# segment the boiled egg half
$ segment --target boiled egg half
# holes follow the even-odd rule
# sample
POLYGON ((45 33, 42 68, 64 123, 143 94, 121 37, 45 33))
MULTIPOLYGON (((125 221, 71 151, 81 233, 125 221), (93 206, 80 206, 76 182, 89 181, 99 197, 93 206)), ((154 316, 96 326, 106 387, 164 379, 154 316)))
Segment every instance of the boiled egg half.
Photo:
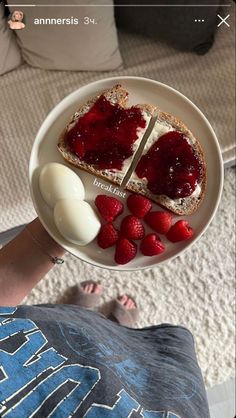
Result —
POLYGON ((76 199, 69 198, 67 199, 59 200, 56 204, 54 210, 54 220, 57 227, 62 236, 67 240, 75 244, 79 245, 84 246, 90 243, 97 235, 100 229, 101 224, 98 217, 93 209, 87 202, 76 199))
POLYGON ((39 177, 39 185, 40 191, 46 203, 53 209, 56 203, 62 199, 65 199, 73 197, 79 200, 84 200, 85 196, 85 192, 83 184, 79 177, 75 172, 64 165, 57 163, 53 162, 45 165, 42 167, 39 177))

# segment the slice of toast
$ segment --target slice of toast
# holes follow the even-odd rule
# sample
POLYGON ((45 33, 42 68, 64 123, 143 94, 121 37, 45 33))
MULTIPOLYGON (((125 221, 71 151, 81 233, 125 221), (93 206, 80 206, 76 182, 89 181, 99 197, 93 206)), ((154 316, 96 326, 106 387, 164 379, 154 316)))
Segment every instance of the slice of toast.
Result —
MULTIPOLYGON (((204 197, 206 186, 206 165, 202 149, 198 141, 191 132, 180 120, 169 114, 158 110, 157 113, 157 118, 153 129, 146 143, 141 157, 140 158, 148 152, 154 143, 163 135, 170 131, 176 131, 182 133, 187 140, 188 144, 190 144, 194 152, 201 164, 201 179, 193 193, 189 196, 177 198, 170 198, 169 196, 162 194, 157 195, 151 192, 148 188, 148 183, 147 178, 139 178, 134 170, 126 186, 129 191, 139 193, 151 199, 163 207, 179 215, 189 215, 195 212, 200 205, 204 197)), ((137 160, 135 169, 137 168, 138 162, 137 160)))
MULTIPOLYGON (((89 164, 70 150, 66 141, 66 135, 84 115, 87 115, 93 111, 93 107, 101 96, 104 96, 107 101, 112 105, 114 105, 114 113, 117 106, 117 104, 120 108, 127 109, 128 93, 119 83, 110 89, 103 92, 99 95, 91 99, 86 103, 81 106, 73 116, 71 120, 61 135, 58 144, 58 149, 66 161, 75 166, 97 176, 114 183, 120 186, 135 156, 151 118, 156 108, 153 106, 147 104, 133 106, 132 108, 140 109, 141 116, 145 121, 145 128, 137 128, 137 138, 132 147, 132 155, 131 155, 123 161, 121 169, 112 168, 106 169, 101 169, 94 164, 89 164)), ((108 139, 112 141, 112 137, 108 139)))

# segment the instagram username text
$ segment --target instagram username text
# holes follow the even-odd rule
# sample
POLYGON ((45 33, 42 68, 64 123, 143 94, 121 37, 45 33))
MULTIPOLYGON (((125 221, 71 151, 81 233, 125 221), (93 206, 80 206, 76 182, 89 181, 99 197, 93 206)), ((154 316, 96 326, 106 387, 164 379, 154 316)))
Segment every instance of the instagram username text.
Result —
POLYGON ((78 18, 71 16, 73 17, 67 18, 34 18, 34 19, 33 23, 36 25, 78 25, 82 24, 85 25, 89 25, 93 24, 93 25, 97 24, 97 22, 95 18, 93 18, 86 16, 82 18, 78 18))

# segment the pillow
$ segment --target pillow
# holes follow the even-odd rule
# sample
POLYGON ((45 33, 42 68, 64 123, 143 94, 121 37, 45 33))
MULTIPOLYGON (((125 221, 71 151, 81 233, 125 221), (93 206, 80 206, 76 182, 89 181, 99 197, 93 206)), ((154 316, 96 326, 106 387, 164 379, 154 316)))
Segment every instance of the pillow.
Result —
MULTIPOLYGON (((151 7, 122 7, 121 4, 130 5, 134 4, 145 5, 145 1, 135 0, 115 0, 115 15, 117 27, 122 28, 128 31, 148 36, 152 38, 165 41, 182 50, 190 51, 194 51, 200 54, 206 53, 210 48, 214 41, 214 35, 216 28, 216 21, 218 9, 221 2, 218 0, 214 1, 214 6, 208 7, 159 7, 164 3, 160 0, 154 1, 152 0, 147 2, 156 6, 151 7)), ((194 4, 194 2, 179 0, 175 4, 187 5, 194 4)), ((210 1, 203 0, 200 4, 211 4, 210 1)), ((173 2, 170 1, 163 4, 173 6, 173 2)))
MULTIPOLYGON (((45 69, 68 70, 90 70, 94 71, 109 70, 117 69, 122 63, 118 43, 114 17, 113 3, 112 0, 107 0, 108 7, 98 7, 86 6, 89 4, 95 4, 93 0, 88 1, 85 5, 83 0, 73 0, 69 2, 72 7, 64 7, 59 4, 65 4, 65 1, 59 0, 56 7, 54 1, 50 1, 55 6, 47 7, 26 7, 20 6, 21 0, 14 0, 14 7, 9 5, 10 11, 19 10, 23 12, 24 18, 25 28, 16 32, 18 43, 21 49, 23 58, 28 64, 45 69)), ((50 2, 42 0, 40 4, 50 5, 50 2)), ((32 0, 25 0, 24 4, 32 4, 32 0)), ((103 0, 99 0, 98 4, 103 4, 103 0)))
POLYGON ((21 56, 19 47, 17 45, 16 39, 14 34, 8 26, 7 20, 5 16, 5 7, 3 2, 0 3, 0 76, 7 72, 12 70, 21 64, 21 56))

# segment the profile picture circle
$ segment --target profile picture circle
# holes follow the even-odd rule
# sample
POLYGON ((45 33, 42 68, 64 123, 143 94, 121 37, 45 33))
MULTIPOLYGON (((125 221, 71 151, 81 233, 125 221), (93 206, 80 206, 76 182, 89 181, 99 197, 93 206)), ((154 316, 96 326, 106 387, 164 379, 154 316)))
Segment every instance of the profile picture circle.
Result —
POLYGON ((8 20, 8 24, 11 30, 17 30, 25 28, 25 25, 23 21, 24 20, 24 16, 23 12, 19 10, 16 10, 12 12, 8 20))

